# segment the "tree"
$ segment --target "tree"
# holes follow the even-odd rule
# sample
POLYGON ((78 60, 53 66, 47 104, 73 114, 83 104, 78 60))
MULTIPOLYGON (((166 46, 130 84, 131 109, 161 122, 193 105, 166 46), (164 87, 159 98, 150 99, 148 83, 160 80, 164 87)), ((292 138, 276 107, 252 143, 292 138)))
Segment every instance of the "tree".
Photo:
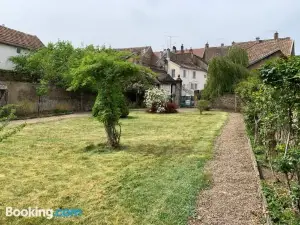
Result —
POLYGON ((237 47, 233 47, 229 49, 227 56, 222 56, 216 57, 209 63, 208 74, 208 80, 203 92, 203 97, 207 99, 213 99, 226 93, 234 93, 235 85, 244 78, 248 76, 249 72, 246 67, 248 64, 248 60, 247 51, 237 47))
POLYGON ((95 52, 100 50, 95 48, 92 46, 88 46, 85 48, 74 48, 70 42, 64 41, 59 41, 56 43, 50 43, 46 46, 36 51, 30 52, 29 54, 12 57, 10 59, 15 65, 15 71, 23 74, 24 78, 32 82, 40 84, 40 88, 46 89, 50 85, 55 85, 64 88, 68 88, 72 80, 72 74, 70 74, 70 68, 79 64, 82 58, 86 53, 90 51, 95 52))
POLYGON ((149 69, 146 68, 128 61, 130 57, 130 53, 126 52, 118 52, 110 49, 106 50, 104 49, 98 53, 92 52, 85 54, 80 63, 71 70, 71 73, 74 74, 70 89, 75 90, 81 87, 92 86, 96 88, 98 92, 98 95, 93 110, 93 114, 98 120, 104 124, 105 129, 107 136, 107 144, 113 148, 118 148, 120 144, 121 128, 119 121, 120 115, 121 117, 120 103, 124 97, 123 92, 124 88, 131 82, 133 78, 141 77, 141 79, 151 73, 149 69))
POLYGON ((227 58, 232 62, 236 64, 240 65, 244 67, 247 67, 249 63, 248 55, 246 51, 240 47, 234 46, 230 48, 227 54, 227 58))
POLYGON ((38 83, 37 94, 41 96, 47 93, 47 88, 51 85, 55 85, 70 90, 86 90, 98 93, 93 109, 93 115, 99 119, 104 124, 108 139, 108 144, 113 147, 118 147, 120 142, 121 130, 117 130, 118 125, 121 129, 119 122, 120 116, 126 117, 128 112, 123 93, 127 88, 131 88, 136 86, 141 87, 146 86, 154 80, 148 75, 153 73, 144 67, 134 64, 136 57, 133 53, 127 52, 116 51, 112 49, 99 48, 91 45, 84 48, 74 48, 70 42, 60 41, 55 44, 51 43, 39 50, 31 53, 26 56, 22 56, 12 57, 11 59, 16 65, 16 70, 22 73, 34 82, 38 83))

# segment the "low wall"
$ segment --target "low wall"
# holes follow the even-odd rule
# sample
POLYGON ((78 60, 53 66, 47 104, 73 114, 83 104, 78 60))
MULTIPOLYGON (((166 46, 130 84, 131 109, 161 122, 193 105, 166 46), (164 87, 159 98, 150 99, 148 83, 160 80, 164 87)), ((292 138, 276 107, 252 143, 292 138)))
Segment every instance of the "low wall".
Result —
POLYGON ((91 94, 85 94, 74 92, 68 92, 61 88, 55 87, 50 87, 47 95, 39 97, 36 92, 36 84, 26 82, 10 81, 0 81, 0 85, 1 84, 7 87, 7 91, 0 101, 0 105, 9 104, 13 104, 20 105, 22 110, 24 114, 30 114, 40 112, 47 112, 56 110, 59 111, 87 111, 91 110, 95 99, 95 95, 91 94))
POLYGON ((241 108, 241 101, 239 97, 233 94, 226 94, 224 95, 219 97, 212 102, 212 108, 221 109, 230 110, 239 112, 241 108))

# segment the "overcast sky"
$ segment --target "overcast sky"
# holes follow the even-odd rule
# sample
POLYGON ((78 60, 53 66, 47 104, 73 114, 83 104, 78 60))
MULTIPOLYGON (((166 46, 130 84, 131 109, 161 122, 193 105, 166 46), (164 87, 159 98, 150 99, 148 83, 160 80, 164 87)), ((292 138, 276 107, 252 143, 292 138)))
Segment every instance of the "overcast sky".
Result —
POLYGON ((115 48, 151 45, 154 50, 160 50, 169 46, 169 36, 174 36, 171 43, 179 48, 182 42, 186 48, 201 48, 208 41, 211 46, 218 46, 222 43, 229 44, 233 41, 244 41, 255 40, 256 36, 262 39, 273 38, 273 33, 278 30, 280 38, 289 36, 296 41, 296 53, 300 54, 300 47, 297 49, 297 44, 300 39, 300 0, 294 0, 197 0, 80 0, 0 0, 0 23, 8 27, 38 36, 44 43, 55 42, 59 39, 71 41, 76 46, 91 44, 98 45, 110 45, 115 48))

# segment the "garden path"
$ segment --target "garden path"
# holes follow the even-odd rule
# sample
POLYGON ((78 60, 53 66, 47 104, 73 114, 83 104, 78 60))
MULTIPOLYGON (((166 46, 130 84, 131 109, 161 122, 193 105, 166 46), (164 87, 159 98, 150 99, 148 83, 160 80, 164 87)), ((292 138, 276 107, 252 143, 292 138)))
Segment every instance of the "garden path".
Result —
POLYGON ((197 214, 194 219, 189 221, 190 225, 210 224, 211 225, 243 225, 262 224, 262 201, 259 196, 258 191, 258 178, 255 173, 250 153, 251 150, 246 136, 245 127, 242 115, 237 113, 231 113, 228 120, 216 142, 214 159, 208 164, 206 169, 212 176, 212 186, 208 189, 200 193, 197 204, 197 214))
POLYGON ((11 124, 22 124, 26 122, 28 124, 42 123, 47 122, 57 121, 65 119, 72 118, 84 117, 91 116, 91 113, 89 112, 85 112, 87 113, 77 113, 66 115, 54 116, 48 117, 32 118, 34 119, 18 120, 12 121, 11 124))

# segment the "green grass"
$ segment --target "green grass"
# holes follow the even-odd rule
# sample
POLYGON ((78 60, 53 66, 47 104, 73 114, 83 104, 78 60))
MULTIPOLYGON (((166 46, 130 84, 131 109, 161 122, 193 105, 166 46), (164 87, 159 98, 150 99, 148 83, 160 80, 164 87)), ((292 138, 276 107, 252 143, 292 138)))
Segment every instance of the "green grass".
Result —
POLYGON ((189 216, 192 216, 198 192, 208 186, 208 175, 203 173, 203 167, 206 161, 211 158, 213 142, 228 115, 224 112, 210 112, 201 116, 196 112, 188 112, 176 114, 162 115, 148 114, 141 112, 132 112, 129 119, 121 119, 122 127, 122 136, 121 141, 124 148, 119 151, 111 151, 102 145, 106 139, 103 127, 100 123, 91 118, 75 118, 52 122, 28 125, 21 131, 0 144, 0 224, 131 224, 145 225, 150 224, 186 224, 189 216), (83 216, 75 218, 56 218, 49 220, 42 218, 25 218, 5 217, 5 208, 8 206, 19 208, 37 207, 42 208, 79 208, 83 210, 83 216))

